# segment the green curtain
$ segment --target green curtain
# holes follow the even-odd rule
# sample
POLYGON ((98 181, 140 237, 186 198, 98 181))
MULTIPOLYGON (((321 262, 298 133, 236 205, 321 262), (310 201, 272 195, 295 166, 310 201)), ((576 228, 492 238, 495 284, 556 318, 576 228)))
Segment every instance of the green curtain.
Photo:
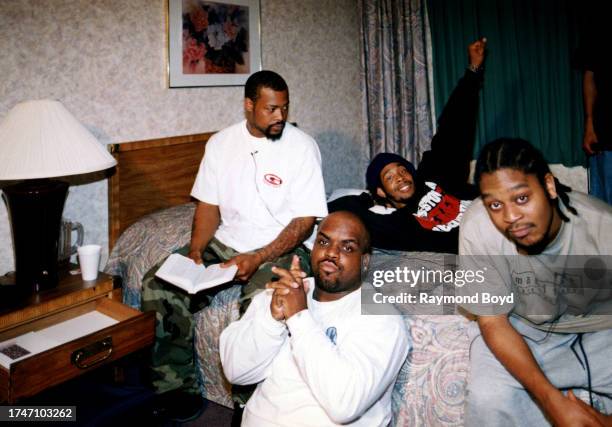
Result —
POLYGON ((475 156, 485 143, 499 137, 519 137, 530 141, 543 152, 549 163, 562 163, 568 166, 583 165, 586 159, 581 149, 583 123, 581 73, 572 67, 572 56, 578 46, 581 17, 578 1, 564 0, 427 0, 432 34, 436 112, 440 111, 467 63, 466 45, 483 35, 488 41, 485 82, 481 100, 475 156))

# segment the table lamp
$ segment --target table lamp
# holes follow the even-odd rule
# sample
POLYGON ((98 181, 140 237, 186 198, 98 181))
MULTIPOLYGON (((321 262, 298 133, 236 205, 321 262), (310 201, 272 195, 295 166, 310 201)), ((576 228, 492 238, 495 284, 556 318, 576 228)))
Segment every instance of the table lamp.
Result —
POLYGON ((14 106, 0 123, 0 181, 14 181, 3 187, 3 196, 8 209, 14 245, 16 292, 22 296, 56 286, 58 282, 58 244, 62 214, 69 186, 67 182, 55 178, 83 174, 111 168, 117 163, 106 149, 60 102, 52 100, 34 100, 20 103, 14 106))

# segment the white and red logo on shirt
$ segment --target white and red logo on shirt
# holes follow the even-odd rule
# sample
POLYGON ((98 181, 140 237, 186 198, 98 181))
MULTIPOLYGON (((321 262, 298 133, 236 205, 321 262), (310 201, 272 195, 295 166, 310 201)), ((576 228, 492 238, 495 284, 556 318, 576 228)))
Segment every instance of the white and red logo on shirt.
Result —
POLYGON ((276 187, 280 186, 283 182, 281 178, 274 174, 270 173, 264 175, 264 179, 266 183, 274 187, 276 187))
POLYGON ((472 201, 466 200, 461 200, 445 192, 436 184, 432 182, 426 182, 426 184, 431 190, 420 199, 418 210, 415 216, 417 220, 423 228, 434 231, 448 232, 459 226, 464 212, 472 201))

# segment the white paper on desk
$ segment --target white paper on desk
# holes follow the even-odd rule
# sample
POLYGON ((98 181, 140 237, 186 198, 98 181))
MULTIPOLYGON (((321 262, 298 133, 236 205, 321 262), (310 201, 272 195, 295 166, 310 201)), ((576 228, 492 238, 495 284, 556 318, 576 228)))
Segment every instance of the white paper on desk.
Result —
POLYGON ((38 331, 29 332, 15 338, 0 343, 0 364, 8 369, 11 364, 71 341, 82 337, 118 323, 118 320, 112 318, 97 311, 92 311, 38 331), (2 349, 17 345, 29 353, 19 357, 12 358, 2 352, 2 349))
POLYGON ((59 345, 56 341, 46 338, 48 337, 41 336, 36 332, 29 332, 27 333, 12 339, 0 343, 0 365, 1 365, 8 369, 12 363, 14 363, 42 352, 59 345), (28 354, 16 358, 12 358, 1 352, 1 350, 14 345, 16 345, 29 352, 28 354))
POLYGON ((95 332, 118 323, 119 321, 97 311, 92 311, 38 331, 37 334, 49 340, 56 342, 60 345, 65 343, 95 332))

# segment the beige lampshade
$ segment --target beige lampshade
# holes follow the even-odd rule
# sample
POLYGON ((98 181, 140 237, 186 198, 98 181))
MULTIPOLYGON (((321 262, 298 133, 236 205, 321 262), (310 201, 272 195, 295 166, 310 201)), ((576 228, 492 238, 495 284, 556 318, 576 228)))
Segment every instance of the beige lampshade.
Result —
POLYGON ((0 180, 15 180, 56 177, 81 174, 103 170, 116 165, 116 161, 105 148, 60 102, 52 100, 34 100, 20 103, 14 106, 0 123, 0 180))

